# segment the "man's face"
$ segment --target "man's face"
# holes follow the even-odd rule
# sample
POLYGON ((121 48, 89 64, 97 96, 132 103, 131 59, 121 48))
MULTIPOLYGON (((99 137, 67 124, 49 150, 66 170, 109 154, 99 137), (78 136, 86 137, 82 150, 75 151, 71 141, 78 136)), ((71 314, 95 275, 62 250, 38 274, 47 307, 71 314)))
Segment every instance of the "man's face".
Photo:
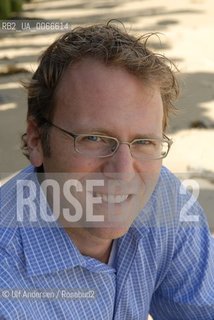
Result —
MULTIPOLYGON (((140 80, 123 69, 105 65, 92 59, 88 58, 67 69, 57 88, 56 95, 56 108, 52 122, 70 132, 79 133, 102 134, 115 137, 124 142, 129 142, 136 138, 154 137, 162 138, 163 107, 159 89, 155 87, 150 87, 140 80)), ((74 149, 73 139, 52 126, 50 136, 51 157, 41 156, 45 172, 65 173, 69 177, 77 177, 84 188, 87 180, 103 180, 103 186, 95 186, 91 196, 98 197, 101 203, 93 205, 93 216, 103 215, 104 219, 103 223, 94 222, 86 225, 83 218, 75 230, 78 233, 86 232, 96 237, 104 239, 113 239, 121 236, 126 232, 149 198, 157 182, 161 165, 161 160, 150 160, 144 161, 132 158, 128 144, 121 144, 114 156, 103 158, 88 157, 78 153, 74 149)), ((75 192, 75 196, 82 205, 84 218, 87 212, 86 190, 79 192, 75 192)))

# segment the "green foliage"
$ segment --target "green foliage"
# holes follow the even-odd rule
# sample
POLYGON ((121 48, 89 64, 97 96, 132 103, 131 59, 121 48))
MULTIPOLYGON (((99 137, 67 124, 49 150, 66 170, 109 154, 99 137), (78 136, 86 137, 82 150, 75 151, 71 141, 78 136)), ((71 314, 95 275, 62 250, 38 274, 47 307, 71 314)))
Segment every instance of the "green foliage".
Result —
POLYGON ((17 12, 21 12, 23 8, 23 3, 26 2, 31 2, 31 0, 0 0, 0 19, 6 19, 11 17, 11 13, 17 12))
POLYGON ((18 12, 22 11, 23 0, 10 0, 11 2, 11 7, 13 12, 18 12))
POLYGON ((9 17, 11 13, 11 1, 9 0, 3 0, 5 1, 0 1, 0 19, 5 19, 9 17))

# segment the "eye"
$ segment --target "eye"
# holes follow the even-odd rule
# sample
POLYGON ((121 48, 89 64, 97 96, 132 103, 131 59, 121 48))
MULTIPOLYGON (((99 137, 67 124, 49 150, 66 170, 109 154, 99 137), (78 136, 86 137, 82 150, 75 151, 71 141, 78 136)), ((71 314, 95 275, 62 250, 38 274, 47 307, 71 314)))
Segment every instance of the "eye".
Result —
POLYGON ((139 145, 148 145, 153 144, 153 141, 144 139, 138 139, 140 140, 136 140, 134 143, 134 144, 139 145))
POLYGON ((99 136, 95 135, 88 135, 90 136, 86 136, 85 139, 89 141, 96 142, 102 141, 101 140, 101 138, 99 136))

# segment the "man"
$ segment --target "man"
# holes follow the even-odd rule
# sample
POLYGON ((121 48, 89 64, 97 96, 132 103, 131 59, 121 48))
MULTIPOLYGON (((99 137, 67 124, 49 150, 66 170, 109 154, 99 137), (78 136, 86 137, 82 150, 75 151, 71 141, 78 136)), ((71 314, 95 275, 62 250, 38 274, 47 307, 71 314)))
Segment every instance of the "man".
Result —
POLYGON ((23 138, 25 151, 32 165, 23 171, 1 188, 0 284, 1 291, 0 308, 0 319, 147 319, 149 313, 156 319, 192 319, 214 319, 214 247, 202 209, 185 191, 178 180, 162 165, 162 159, 167 156, 172 142, 165 134, 169 114, 173 109, 173 103, 178 94, 178 85, 167 59, 150 51, 146 46, 148 38, 137 39, 112 25, 108 24, 74 29, 57 40, 43 53, 39 66, 28 87, 29 96, 28 103, 27 131, 23 138))

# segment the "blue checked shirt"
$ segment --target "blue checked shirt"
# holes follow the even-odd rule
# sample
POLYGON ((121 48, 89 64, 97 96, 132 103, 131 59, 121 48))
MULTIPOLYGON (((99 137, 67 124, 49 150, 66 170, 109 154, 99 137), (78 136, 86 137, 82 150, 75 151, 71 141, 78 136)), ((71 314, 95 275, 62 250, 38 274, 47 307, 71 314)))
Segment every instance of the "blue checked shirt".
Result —
MULTIPOLYGON (((207 226, 203 211, 196 201, 183 191, 178 180, 166 168, 162 168, 158 183, 149 201, 127 233, 116 242, 114 260, 113 265, 104 264, 91 257, 81 255, 63 228, 49 223, 33 225, 24 225, 17 221, 17 198, 16 182, 20 179, 29 179, 34 168, 30 166, 17 175, 1 188, 0 199, 1 203, 0 222, 0 320, 7 320, 49 320, 81 320, 86 319, 113 320, 146 320, 149 313, 157 320, 209 320, 214 319, 214 243, 207 226), (192 222, 183 220, 197 220, 192 222)), ((41 200, 36 197, 34 203, 36 211, 39 207, 39 214, 47 208, 46 204, 41 205, 41 200)))

